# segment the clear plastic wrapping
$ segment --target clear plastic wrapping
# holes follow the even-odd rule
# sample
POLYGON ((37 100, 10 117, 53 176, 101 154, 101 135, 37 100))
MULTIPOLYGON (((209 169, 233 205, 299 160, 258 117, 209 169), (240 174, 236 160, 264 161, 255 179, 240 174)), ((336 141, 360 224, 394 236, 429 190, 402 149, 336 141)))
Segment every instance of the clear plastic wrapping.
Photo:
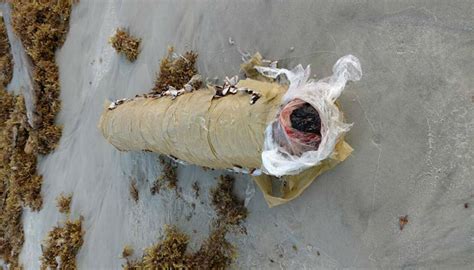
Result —
POLYGON ((319 164, 333 153, 335 146, 341 136, 349 130, 352 124, 343 123, 343 115, 335 104, 335 100, 339 97, 348 81, 356 81, 360 80, 362 73, 359 60, 355 56, 347 55, 338 60, 334 66, 332 76, 317 81, 309 79, 311 73, 309 65, 305 70, 300 64, 291 70, 268 67, 255 67, 263 75, 272 78, 276 78, 281 75, 285 75, 289 82, 289 87, 282 100, 282 108, 279 112, 277 119, 268 125, 265 131, 265 141, 262 156, 262 168, 265 173, 276 176, 291 175, 296 175, 304 170, 319 164), (291 103, 300 100, 308 103, 316 109, 319 114, 321 125, 320 131, 321 135, 317 149, 305 149, 305 144, 297 145, 299 141, 286 135, 286 147, 282 147, 282 138, 284 138, 284 128, 279 120, 280 115, 291 103))

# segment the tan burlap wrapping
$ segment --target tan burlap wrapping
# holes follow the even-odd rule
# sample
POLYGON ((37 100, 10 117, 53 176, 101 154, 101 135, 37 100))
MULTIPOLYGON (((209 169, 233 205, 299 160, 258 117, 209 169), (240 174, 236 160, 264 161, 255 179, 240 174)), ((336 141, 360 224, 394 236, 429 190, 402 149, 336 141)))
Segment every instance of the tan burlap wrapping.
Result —
MULTIPOLYGON (((114 110, 105 109, 100 119, 99 128, 106 139, 119 150, 126 151, 137 151, 146 150, 172 156, 192 164, 219 169, 230 169, 236 167, 246 168, 250 170, 260 168, 262 164, 261 159, 261 154, 264 143, 264 132, 269 123, 274 120, 281 103, 281 99, 286 90, 284 86, 271 82, 246 79, 239 82, 237 87, 246 87, 258 92, 262 95, 254 105, 250 104, 250 96, 244 92, 219 98, 213 98, 216 91, 211 87, 184 94, 173 100, 169 97, 153 98, 145 98, 139 97, 118 106, 114 110)), ((342 140, 337 145, 335 151, 332 156, 321 164, 305 171, 298 175, 283 177, 287 184, 283 188, 281 197, 272 196, 271 177, 264 175, 254 177, 270 207, 285 203, 299 196, 302 192, 318 175, 334 166, 348 156, 353 149, 342 140)))

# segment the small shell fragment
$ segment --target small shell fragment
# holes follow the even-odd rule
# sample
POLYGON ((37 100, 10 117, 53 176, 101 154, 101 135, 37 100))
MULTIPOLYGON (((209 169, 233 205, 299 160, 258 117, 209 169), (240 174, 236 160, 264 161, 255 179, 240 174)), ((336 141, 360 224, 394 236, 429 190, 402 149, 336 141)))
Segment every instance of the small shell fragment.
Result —
POLYGON ((254 92, 253 93, 251 96, 250 104, 252 105, 256 103, 255 102, 261 97, 261 94, 254 92))
POLYGON ((229 92, 229 87, 225 87, 222 91, 222 95, 224 96, 227 95, 228 90, 229 92))
POLYGON ((193 87, 189 84, 185 84, 184 87, 185 91, 188 92, 192 92, 193 91, 193 87))
POLYGON ((129 100, 125 98, 122 99, 120 99, 113 102, 109 105, 108 109, 111 110, 115 109, 117 106, 122 104, 127 101, 129 100))
POLYGON ((234 76, 230 78, 226 76, 225 81, 225 83, 229 84, 230 86, 234 86, 238 83, 239 79, 237 75, 234 76))

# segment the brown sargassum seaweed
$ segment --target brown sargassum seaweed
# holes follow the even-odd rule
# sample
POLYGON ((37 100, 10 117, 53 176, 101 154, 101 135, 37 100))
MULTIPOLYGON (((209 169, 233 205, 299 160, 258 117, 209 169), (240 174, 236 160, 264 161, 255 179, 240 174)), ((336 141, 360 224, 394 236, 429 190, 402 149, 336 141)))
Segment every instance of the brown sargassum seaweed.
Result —
POLYGON ((178 180, 177 177, 177 169, 176 165, 172 160, 166 159, 162 156, 160 156, 159 161, 160 159, 160 163, 162 166, 162 173, 155 181, 150 189, 151 194, 154 195, 159 193, 161 189, 165 188, 168 189, 176 189, 178 180))
POLYGON ((18 259, 24 240, 24 234, 21 221, 22 211, 22 207, 28 206, 33 210, 39 210, 42 205, 42 198, 40 194, 42 181, 42 177, 36 174, 36 155, 26 153, 24 150, 29 135, 30 127, 27 121, 26 110, 23 97, 21 95, 15 97, 0 88, 0 104, 2 109, 0 123, 0 151, 1 155, 0 164, 0 257, 14 269, 20 266, 18 259))
POLYGON ((64 42, 69 26, 69 19, 71 11, 72 0, 45 1, 29 1, 11 0, 12 10, 12 24, 15 31, 19 37, 32 63, 32 67, 34 84, 34 109, 33 128, 30 135, 29 142, 29 151, 44 155, 48 154, 55 149, 61 136, 61 127, 55 124, 55 119, 61 107, 60 96, 59 71, 55 61, 55 52, 64 42))
POLYGON ((56 201, 57 203, 57 207, 60 213, 66 214, 69 215, 70 213, 70 207, 72 199, 72 194, 64 195, 66 194, 61 194, 61 195, 57 197, 56 201))
POLYGON ((8 38, 6 27, 2 16, 0 16, 0 83, 4 88, 8 85, 12 79, 13 75, 13 60, 12 55, 10 49, 10 44, 8 38))
MULTIPOLYGON (((195 65, 198 57, 197 53, 190 51, 186 52, 185 54, 174 57, 174 48, 170 47, 168 50, 168 55, 161 61, 159 74, 154 87, 151 93, 160 93, 167 90, 169 86, 179 89, 183 88, 185 84, 189 82, 193 76, 197 74, 197 69, 195 65)), ((199 89, 200 85, 194 85, 194 89, 199 89)))
POLYGON ((115 50, 119 53, 123 54, 130 62, 134 62, 137 58, 139 53, 139 49, 141 41, 141 39, 132 36, 126 29, 122 28, 117 28, 115 35, 110 38, 109 42, 115 50))
MULTIPOLYGON (((42 177, 36 173, 37 159, 37 154, 48 154, 55 148, 61 135, 61 128, 54 124, 55 117, 60 108, 59 91, 59 76, 58 69, 55 63, 55 50, 62 45, 67 32, 72 2, 63 0, 55 1, 29 1, 11 0, 12 12, 12 23, 15 33, 19 36, 32 63, 34 86, 34 116, 32 127, 29 123, 23 96, 14 96, 3 89, 5 82, 0 85, 0 257, 8 264, 10 269, 22 268, 18 258, 24 241, 24 233, 21 221, 23 207, 28 207, 36 211, 40 209, 42 205, 41 189, 42 177)), ((2 52, 2 60, 0 73, 7 74, 8 84, 13 64, 10 57, 2 52)), ((9 51, 10 47, 3 28, 0 31, 0 49, 9 51)))
POLYGON ((127 270, 144 269, 226 269, 232 264, 236 256, 236 252, 234 246, 225 239, 226 234, 237 226, 241 226, 242 221, 247 217, 247 210, 244 206, 243 201, 239 200, 232 192, 234 180, 231 176, 221 176, 217 187, 211 193, 211 199, 213 207, 217 214, 217 218, 213 223, 210 234, 197 251, 193 252, 188 252, 189 237, 175 226, 169 226, 165 228, 165 234, 164 239, 152 246, 146 249, 141 259, 135 260, 128 258, 132 255, 133 251, 128 245, 124 249, 123 256, 126 260, 126 264, 122 267, 127 270))
POLYGON ((42 246, 41 268, 42 270, 51 269, 66 269, 70 270, 77 269, 76 262, 76 256, 80 249, 83 243, 82 217, 71 222, 68 218, 62 226, 56 226, 49 232, 44 246, 42 246))

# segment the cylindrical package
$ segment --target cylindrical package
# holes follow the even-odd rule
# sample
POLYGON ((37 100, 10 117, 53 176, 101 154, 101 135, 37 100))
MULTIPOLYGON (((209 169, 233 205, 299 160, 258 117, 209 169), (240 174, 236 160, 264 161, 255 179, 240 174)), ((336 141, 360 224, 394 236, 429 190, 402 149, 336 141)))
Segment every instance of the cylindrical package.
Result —
POLYGON ((333 69, 333 76, 316 82, 308 79, 310 70, 299 66, 292 71, 266 67, 255 67, 260 72, 267 77, 275 78, 281 74, 285 74, 290 84, 282 84, 269 80, 256 80, 248 78, 237 83, 234 89, 247 89, 222 96, 216 95, 218 89, 211 86, 191 92, 187 92, 175 98, 164 96, 142 96, 114 103, 105 109, 100 119, 99 128, 106 139, 120 151, 150 151, 159 153, 187 163, 218 169, 228 169, 252 174, 270 206, 281 204, 297 197, 318 175, 346 158, 352 150, 348 144, 343 141, 343 134, 349 130, 350 125, 344 123, 342 114, 334 103, 348 80, 358 80, 361 75, 360 66, 356 57, 346 56, 338 61, 333 69), (292 126, 292 115, 299 107, 311 105, 318 121, 317 129, 299 130, 292 126), (285 183, 281 196, 275 196, 270 185, 272 176, 282 178, 285 183))

